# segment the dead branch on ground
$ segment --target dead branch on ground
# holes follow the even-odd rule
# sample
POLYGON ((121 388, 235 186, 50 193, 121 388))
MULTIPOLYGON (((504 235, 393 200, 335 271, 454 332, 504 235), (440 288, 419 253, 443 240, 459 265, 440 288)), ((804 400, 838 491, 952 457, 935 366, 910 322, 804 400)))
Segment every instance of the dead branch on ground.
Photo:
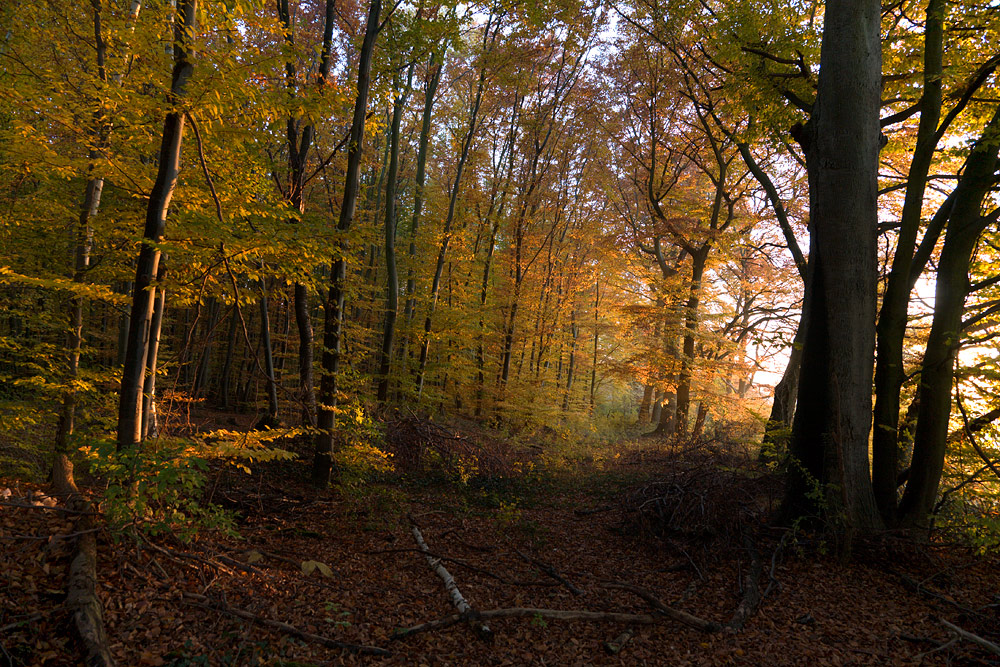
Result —
POLYGON ((566 587, 569 591, 575 595, 583 595, 585 592, 574 585, 558 573, 551 565, 529 556, 518 550, 514 552, 526 562, 535 566, 547 575, 566 587))
POLYGON ((353 644, 339 641, 304 631, 286 623, 261 617, 249 612, 210 598, 206 596, 185 592, 182 597, 187 599, 183 601, 188 605, 223 613, 275 629, 307 641, 320 644, 328 648, 341 649, 360 654, 382 656, 393 656, 392 652, 379 647, 353 644))
POLYGON ((426 560, 431 568, 441 579, 452 603, 459 612, 458 618, 467 620, 481 639, 491 640, 493 634, 491 629, 485 624, 477 621, 481 616, 466 600, 459 589, 452 576, 441 563, 440 559, 435 558, 431 553, 418 527, 411 517, 412 533, 420 549, 424 554, 426 560))
POLYGON ((651 592, 638 586, 622 582, 609 582, 604 584, 604 588, 624 590, 637 595, 644 600, 654 609, 665 617, 706 633, 713 633, 723 629, 720 624, 708 621, 683 611, 668 607, 651 592))

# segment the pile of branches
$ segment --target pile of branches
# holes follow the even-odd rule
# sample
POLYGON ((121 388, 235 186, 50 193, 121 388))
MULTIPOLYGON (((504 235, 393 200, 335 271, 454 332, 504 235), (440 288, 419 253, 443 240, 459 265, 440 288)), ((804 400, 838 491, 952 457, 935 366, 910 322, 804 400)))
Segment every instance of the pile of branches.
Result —
POLYGON ((746 532, 766 521, 776 499, 780 497, 780 478, 751 460, 749 456, 718 447, 702 445, 671 452, 666 462, 665 472, 656 479, 632 490, 622 502, 622 532, 675 545, 682 544, 701 548, 707 553, 718 552, 730 547, 739 547, 746 532))
POLYGON ((510 443, 478 433, 472 438, 428 419, 407 415, 388 420, 386 424, 386 447, 393 455, 394 466, 399 473, 413 475, 432 473, 443 473, 451 478, 483 484, 512 478, 524 471, 527 457, 518 453, 510 443))

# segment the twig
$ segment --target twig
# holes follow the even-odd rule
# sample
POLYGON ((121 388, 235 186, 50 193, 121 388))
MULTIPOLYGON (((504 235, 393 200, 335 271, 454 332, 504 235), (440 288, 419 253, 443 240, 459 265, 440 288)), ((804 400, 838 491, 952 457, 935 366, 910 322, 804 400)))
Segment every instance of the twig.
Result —
POLYGON ((0 626, 0 634, 4 634, 21 626, 30 623, 40 620, 47 614, 44 613, 37 613, 27 616, 19 621, 13 622, 3 626, 0 626))
POLYGON ((569 591, 575 595, 583 595, 584 592, 559 574, 553 566, 531 557, 515 549, 515 553, 528 563, 538 567, 544 573, 566 587, 569 591))
POLYGON ((635 623, 645 625, 652 625, 658 623, 661 617, 645 614, 637 614, 614 612, 599 612, 575 610, 558 610, 535 608, 505 608, 492 610, 456 614, 408 628, 396 630, 392 635, 392 639, 401 639, 417 633, 449 627, 463 621, 473 621, 500 618, 531 618, 578 621, 635 623))
POLYGON ((202 595, 184 592, 182 597, 189 598, 185 603, 194 606, 227 614, 262 625, 276 629, 304 640, 320 644, 329 648, 342 649, 360 654, 382 656, 393 656, 392 652, 379 647, 353 644, 339 641, 304 631, 286 623, 261 617, 244 610, 230 606, 202 595))
POLYGON ((949 604, 966 614, 974 616, 983 617, 981 613, 971 608, 965 606, 941 594, 935 592, 925 587, 905 574, 897 572, 891 569, 887 569, 888 572, 898 578, 908 587, 917 593, 949 604))
POLYGON ((605 588, 624 590, 639 596, 662 615, 673 620, 706 633, 713 633, 723 629, 720 624, 702 619, 686 612, 669 607, 662 602, 651 592, 638 586, 622 582, 608 582, 604 584, 605 588))

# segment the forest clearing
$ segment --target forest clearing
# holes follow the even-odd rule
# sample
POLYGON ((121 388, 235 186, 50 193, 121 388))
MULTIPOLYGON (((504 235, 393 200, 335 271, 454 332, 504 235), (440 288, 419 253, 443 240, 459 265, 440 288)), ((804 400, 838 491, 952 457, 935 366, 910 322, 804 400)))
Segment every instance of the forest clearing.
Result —
POLYGON ((0 665, 14 665, 617 664, 1000 664, 1000 12, 996 0, 762 0, 475 0, 43 0, 31 9, 0 3, 0 665))

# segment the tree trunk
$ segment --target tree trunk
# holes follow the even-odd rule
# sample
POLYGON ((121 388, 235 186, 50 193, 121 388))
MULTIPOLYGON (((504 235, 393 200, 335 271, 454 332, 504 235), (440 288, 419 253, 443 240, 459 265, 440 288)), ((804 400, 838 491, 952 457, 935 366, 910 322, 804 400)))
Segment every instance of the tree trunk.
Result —
POLYGON ((827 5, 822 44, 817 101, 802 137, 810 183, 810 257, 803 308, 806 312, 801 376, 791 444, 793 461, 784 507, 786 516, 820 515, 826 518, 842 517, 847 529, 868 532, 879 525, 869 474, 868 444, 872 417, 872 378, 874 353, 877 264, 877 173, 880 138, 879 117, 881 86, 880 4, 874 0, 832 0, 827 5), (822 499, 815 494, 817 484, 825 492, 822 499))
MULTIPOLYGON (((406 286, 406 295, 405 316, 407 324, 411 322, 414 312, 416 245, 417 235, 425 196, 424 192, 426 177, 426 160, 431 128, 432 112, 436 90, 440 80, 443 62, 435 64, 437 54, 432 54, 428 67, 430 72, 425 89, 424 105, 417 154, 414 193, 414 204, 408 252, 410 262, 406 286)), ((440 60, 444 61, 444 52, 440 60)))
MULTIPOLYGON (((782 448, 787 447, 789 439, 789 432, 794 416, 802 359, 802 343, 805 327, 803 314, 800 318, 799 326, 793 339, 786 367, 781 378, 775 387, 773 400, 770 414, 763 439, 763 443, 782 448)), ((774 452, 770 452, 767 456, 773 456, 774 452)))
POLYGON ((998 152, 997 136, 1000 131, 1000 108, 999 106, 967 159, 955 191, 956 195, 938 265, 933 320, 923 360, 917 399, 919 408, 914 438, 913 457, 907 484, 900 506, 900 519, 908 526, 925 526, 935 501, 946 452, 955 360, 961 339, 961 323, 964 306, 970 287, 968 272, 972 256, 979 238, 988 225, 996 222, 999 209, 988 216, 981 215, 984 199, 995 182, 998 152))
MULTIPOLYGON (((157 176, 152 188, 147 207, 143 241, 138 258, 121 386, 117 433, 117 445, 119 450, 131 448, 141 442, 142 385, 153 310, 153 294, 150 288, 159 267, 160 251, 156 248, 162 241, 165 230, 166 216, 178 177, 185 117, 182 111, 171 111, 165 118, 159 156, 157 176)), ((178 15, 182 19, 174 24, 173 70, 169 97, 175 105, 183 96, 193 71, 188 49, 195 28, 198 0, 180 0, 178 15)))
MULTIPOLYGON (((313 329, 310 311, 308 290, 304 284, 296 282, 294 286, 294 306, 299 345, 299 385, 302 398, 302 424, 315 426, 316 400, 313 375, 313 329)), ((287 135, 290 175, 288 201, 301 217, 305 210, 304 190, 306 182, 305 166, 315 130, 311 123, 306 124, 299 132, 300 120, 291 116, 287 120, 287 135)), ((324 86, 329 76, 333 25, 335 20, 336 0, 326 0, 323 39, 321 46, 318 85, 324 86)), ((284 37, 286 44, 294 49, 294 32, 291 23, 288 0, 278 0, 278 15, 285 32, 284 37)), ((290 94, 294 95, 298 86, 295 62, 289 59, 285 64, 286 76, 286 88, 290 94)))
MULTIPOLYGON (((343 256, 334 262, 325 313, 324 330, 324 343, 317 423, 318 429, 311 481, 317 486, 325 487, 330 483, 333 465, 335 414, 337 404, 345 293, 346 261, 343 256)), ((339 232, 345 232, 350 228, 355 212, 360 184, 360 165, 363 147, 364 129, 370 83, 370 69, 375 42, 379 29, 379 18, 381 11, 381 0, 371 0, 359 62, 357 93, 351 127, 344 190, 338 226, 339 232)))
MULTIPOLYGON (((416 385, 418 397, 422 394, 432 329, 432 320, 438 299, 445 260, 451 236, 451 230, 454 219, 463 173, 477 127, 477 121, 482 99, 486 75, 485 64, 480 71, 476 94, 470 112, 469 126, 463 142, 456 170, 455 179, 450 193, 447 213, 443 229, 443 234, 437 258, 428 307, 428 312, 425 319, 416 385)), ((485 33, 489 36, 489 24, 485 33)))
POLYGON ((268 412, 266 417, 257 426, 275 427, 279 424, 278 413, 279 408, 278 403, 276 377, 273 356, 273 349, 270 332, 269 303, 265 279, 261 278, 260 283, 261 296, 259 302, 259 307, 261 318, 261 344, 264 360, 264 365, 268 403, 268 412))
POLYGON ((384 405, 388 399, 389 381, 396 322, 398 313, 399 289, 395 248, 396 224, 396 205, 399 165, 400 123, 411 87, 414 67, 411 63, 408 71, 405 89, 399 92, 394 107, 390 130, 390 158, 386 186, 385 233, 386 281, 386 310, 379 367, 377 400, 384 405))
MULTIPOLYGON (((150 330, 148 348, 146 352, 143 383, 141 425, 141 440, 158 435, 158 429, 156 409, 156 379, 159 349, 165 304, 165 292, 162 286, 156 286, 155 293, 153 311, 149 326, 150 330)), ((165 267, 162 260, 158 268, 156 278, 158 284, 165 278, 165 267)))
POLYGON ((872 473, 874 496, 881 515, 887 525, 893 525, 896 519, 898 463, 900 459, 899 444, 900 393, 906 375, 903 363, 903 350, 910 293, 910 278, 928 174, 939 139, 937 131, 942 101, 943 32, 945 0, 930 0, 927 10, 924 37, 923 93, 920 102, 921 109, 916 144, 910 166, 896 247, 882 302, 877 329, 872 473))
MULTIPOLYGON (((65 457, 69 451, 68 439, 74 433, 77 393, 74 384, 78 375, 83 336, 83 297, 73 296, 70 302, 70 329, 68 340, 67 387, 63 395, 63 402, 56 434, 55 451, 57 458, 65 457)), ((98 213, 103 185, 103 178, 90 178, 87 183, 77 231, 74 253, 74 268, 72 279, 74 283, 84 283, 89 266, 93 235, 90 221, 98 213)), ((58 462, 65 467, 64 462, 58 462)))
POLYGON ((689 291, 689 296, 685 305, 684 338, 683 336, 681 363, 676 392, 676 418, 674 424, 674 437, 679 440, 686 436, 690 418, 690 397, 693 368, 695 357, 695 337, 698 329, 701 283, 711 246, 706 243, 692 255, 692 275, 689 291))

